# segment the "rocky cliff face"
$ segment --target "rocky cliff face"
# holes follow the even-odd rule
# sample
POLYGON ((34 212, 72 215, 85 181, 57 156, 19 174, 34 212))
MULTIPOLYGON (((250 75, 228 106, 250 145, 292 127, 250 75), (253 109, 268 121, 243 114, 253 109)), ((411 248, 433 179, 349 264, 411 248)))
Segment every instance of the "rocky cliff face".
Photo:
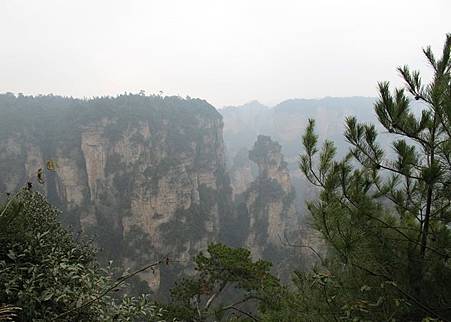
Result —
POLYGON ((107 260, 112 259, 121 267, 137 268, 154 261, 164 255, 181 263, 140 275, 141 280, 133 283, 138 292, 148 287, 157 292, 166 292, 179 272, 190 270, 193 256, 205 249, 209 242, 220 241, 235 247, 248 246, 254 255, 283 265, 291 258, 279 240, 297 233, 299 227, 293 202, 295 193, 291 185, 290 176, 279 145, 268 137, 260 136, 252 149, 244 148, 235 155, 234 165, 226 174, 222 116, 210 105, 203 100, 172 97, 130 95, 82 100, 52 96, 26 97, 0 94, 0 192, 13 192, 31 180, 35 188, 44 192, 53 204, 63 210, 62 221, 77 233, 92 237, 100 248, 100 258, 107 260), (35 176, 39 168, 46 169, 46 160, 52 160, 57 164, 56 171, 45 171, 44 183, 38 183, 35 176))
POLYGON ((249 159, 257 165, 258 173, 255 179, 245 191, 235 198, 239 204, 238 211, 245 214, 243 217, 249 217, 248 230, 245 234, 245 245, 251 249, 254 256, 272 260, 276 265, 283 266, 289 262, 292 251, 284 243, 285 239, 292 240, 299 237, 299 218, 294 205, 295 192, 292 186, 287 165, 283 158, 280 145, 267 136, 259 135, 253 147, 249 152, 249 159))
POLYGON ((232 189, 233 195, 234 197, 243 193, 249 188, 251 184, 255 179, 258 173, 257 165, 249 160, 249 152, 247 148, 242 148, 235 156, 232 162, 232 165, 229 169, 229 173, 232 189))
MULTIPOLYGON (((0 187, 2 191, 13 191, 28 181, 35 181, 36 171, 40 168, 45 168, 46 160, 55 160, 57 165, 56 172, 46 172, 45 185, 34 183, 35 188, 43 191, 64 210, 64 221, 75 229, 92 236, 102 249, 101 255, 105 258, 112 258, 124 265, 132 268, 164 255, 180 261, 187 261, 219 236, 220 222, 227 216, 224 204, 231 195, 225 171, 224 150, 222 134, 223 121, 221 117, 212 106, 201 100, 184 100, 172 97, 143 97, 136 95, 127 95, 113 99, 107 98, 88 101, 44 97, 38 98, 2 97, 0 101, 0 118, 4 127, 0 137, 0 187), (4 130, 13 118, 15 123, 14 128, 4 130), (65 105, 74 105, 65 109, 65 105)), ((165 282, 159 273, 142 275, 150 287, 157 291, 165 282)))
POLYGON ((345 117, 351 115, 357 116, 358 119, 367 122, 375 122, 375 116, 373 110, 374 98, 358 97, 349 97, 339 98, 328 97, 321 99, 292 99, 284 101, 273 107, 266 107, 256 102, 251 102, 242 106, 234 107, 227 107, 219 110, 224 118, 224 139, 228 154, 228 164, 236 177, 240 179, 239 169, 243 169, 242 175, 246 176, 247 172, 244 168, 234 167, 234 161, 239 152, 243 149, 250 150, 258 135, 268 135, 279 142, 290 172, 292 183, 296 190, 296 206, 301 214, 307 212, 304 208, 305 202, 315 196, 315 192, 311 190, 311 185, 305 180, 298 168, 298 155, 302 151, 301 138, 304 133, 308 118, 316 119, 316 130, 321 140, 328 138, 338 144, 338 152, 341 156, 346 150, 346 144, 343 134, 345 117))

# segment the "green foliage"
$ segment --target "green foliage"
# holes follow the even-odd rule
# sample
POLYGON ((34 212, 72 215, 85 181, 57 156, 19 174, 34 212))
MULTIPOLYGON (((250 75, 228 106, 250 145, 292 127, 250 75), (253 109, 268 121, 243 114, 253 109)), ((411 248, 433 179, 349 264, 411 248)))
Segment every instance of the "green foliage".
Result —
POLYGON ((347 117, 345 137, 352 147, 344 160, 335 160, 335 148, 333 143, 326 141, 320 152, 317 146, 318 137, 314 131, 314 121, 310 120, 303 139, 305 152, 300 159, 300 168, 310 182, 320 188, 320 200, 308 203, 315 227, 320 231, 329 247, 327 256, 315 272, 306 274, 297 274, 295 282, 299 291, 288 295, 282 305, 289 314, 279 321, 295 321, 292 310, 296 311, 301 321, 329 321, 333 320, 362 321, 420 321, 427 319, 449 320, 451 313, 451 269, 449 262, 451 251, 451 234, 450 230, 451 214, 451 164, 450 160, 451 150, 451 96, 450 57, 451 35, 448 34, 441 59, 436 60, 429 48, 424 51, 435 73, 432 82, 423 86, 419 73, 403 66, 399 70, 406 84, 407 91, 423 103, 422 115, 416 116, 404 89, 397 89, 391 95, 388 83, 379 83, 380 96, 374 107, 381 125, 395 138, 391 141, 395 157, 390 161, 389 156, 377 142, 378 134, 375 125, 359 123, 355 117, 347 117))
POLYGON ((47 203, 44 197, 38 193, 23 189, 5 204, 1 207, 0 226, 0 273, 0 303, 7 303, 19 307, 17 321, 123 321, 158 320, 161 314, 146 295, 140 298, 124 297, 117 301, 107 294, 95 300, 102 293, 115 283, 110 269, 101 269, 95 261, 95 252, 89 245, 76 243, 71 236, 57 221, 58 211, 47 203), (91 305, 84 305, 92 301, 91 305))
POLYGON ((167 307, 167 316, 185 321, 204 321, 214 318, 218 320, 230 318, 232 312, 237 313, 242 318, 254 318, 252 314, 243 309, 243 305, 248 305, 252 303, 263 310, 274 305, 278 299, 274 296, 280 288, 278 280, 269 273, 271 263, 260 260, 253 261, 248 250, 241 248, 231 248, 221 244, 209 244, 207 256, 201 253, 195 258, 195 262, 197 274, 192 277, 186 277, 178 281, 171 291, 172 302, 167 307))
POLYGON ((249 152, 249 160, 253 161, 258 164, 264 162, 271 162, 271 159, 267 160, 269 156, 269 158, 274 154, 279 154, 281 150, 280 144, 276 142, 271 140, 270 136, 259 135, 253 147, 249 152))

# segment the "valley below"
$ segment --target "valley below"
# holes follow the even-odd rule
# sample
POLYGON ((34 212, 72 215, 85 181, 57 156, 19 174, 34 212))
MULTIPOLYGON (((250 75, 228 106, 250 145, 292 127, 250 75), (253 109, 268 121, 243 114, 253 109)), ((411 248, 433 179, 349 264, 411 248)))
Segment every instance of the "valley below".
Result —
POLYGON ((140 274, 133 284, 135 291, 150 290, 165 295, 178 275, 192 270, 192 258, 213 242, 221 242, 231 246, 248 248, 254 257, 272 261, 281 278, 289 280, 288 271, 295 269, 308 269, 317 259, 307 250, 288 246, 310 238, 310 229, 305 219, 304 201, 316 193, 302 179, 297 164, 297 155, 301 149, 300 140, 308 117, 319 118, 321 136, 339 136, 342 128, 333 121, 360 107, 367 114, 372 100, 362 98, 311 100, 289 101, 273 108, 266 107, 255 102, 239 107, 229 107, 218 110, 203 100, 161 96, 123 95, 113 98, 98 98, 82 100, 53 96, 26 97, 6 94, 0 96, 1 131, 0 136, 0 187, 2 192, 15 192, 27 183, 35 181, 37 171, 45 168, 46 162, 51 159, 56 165, 55 171, 47 171, 42 183, 34 186, 62 211, 61 220, 74 234, 94 241, 99 250, 99 258, 104 262, 112 260, 118 267, 135 269, 166 255, 178 263, 166 269, 140 274), (330 120, 322 108, 333 109, 335 114, 330 120))

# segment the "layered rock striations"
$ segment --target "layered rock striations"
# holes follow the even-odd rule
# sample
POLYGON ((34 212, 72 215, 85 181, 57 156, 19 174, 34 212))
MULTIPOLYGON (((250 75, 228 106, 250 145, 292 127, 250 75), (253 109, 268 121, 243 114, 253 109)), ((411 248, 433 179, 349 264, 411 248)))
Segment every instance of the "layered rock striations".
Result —
POLYGON ((285 244, 285 240, 297 239, 299 234, 299 224, 294 202, 295 196, 286 162, 284 161, 280 145, 267 136, 259 135, 253 147, 249 152, 249 159, 257 165, 258 173, 255 179, 241 195, 236 196, 238 215, 242 218, 248 218, 247 230, 244 234, 244 244, 251 249, 254 256, 271 260, 277 265, 283 266, 290 262, 292 250, 285 244))
POLYGON ((284 266, 291 258, 281 239, 296 236, 299 227, 293 201, 295 197, 286 163, 283 159, 280 145, 266 136, 259 136, 252 150, 243 148, 235 155, 233 167, 226 171, 222 116, 204 100, 173 97, 126 95, 83 100, 53 96, 25 97, 27 96, 0 95, 0 192, 14 192, 29 181, 33 181, 33 188, 43 191, 54 205, 62 209, 62 221, 82 236, 92 237, 100 249, 100 259, 112 260, 120 267, 134 269, 167 255, 179 263, 140 275, 141 280, 133 283, 138 292, 149 287, 160 294, 167 292, 179 272, 190 271, 193 257, 206 248, 209 242, 220 241, 235 247, 249 247, 255 257, 263 258, 284 266), (45 169, 44 183, 37 183, 36 174, 39 168, 45 169), (56 165, 55 171, 46 171, 46 160, 52 160, 56 165))
MULTIPOLYGON (((44 192, 63 210, 65 222, 86 235, 92 236, 102 250, 101 254, 104 258, 113 259, 122 265, 133 268, 165 255, 182 262, 187 262, 210 242, 218 239, 221 217, 226 217, 228 211, 223 203, 230 203, 231 193, 225 171, 224 149, 222 135, 223 119, 211 105, 202 100, 192 99, 186 100, 175 97, 125 95, 114 98, 101 98, 89 100, 66 99, 58 97, 17 97, 10 95, 1 95, 0 100, 1 131, 0 136, 0 191, 15 191, 27 181, 34 181, 38 168, 45 168, 46 160, 54 160, 57 165, 56 172, 47 172, 42 185, 35 182, 34 187, 44 192)), ((143 275, 148 285, 157 291, 165 282, 159 273, 143 275)))

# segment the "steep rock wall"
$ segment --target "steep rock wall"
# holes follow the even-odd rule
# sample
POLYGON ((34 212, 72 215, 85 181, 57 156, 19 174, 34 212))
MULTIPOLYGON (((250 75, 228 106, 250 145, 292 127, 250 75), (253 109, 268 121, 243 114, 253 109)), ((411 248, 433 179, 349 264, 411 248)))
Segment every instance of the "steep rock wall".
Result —
MULTIPOLYGON (((87 101, 46 97, 29 98, 0 97, 0 119, 4 130, 0 134, 0 190, 13 192, 28 181, 34 182, 34 188, 45 192, 64 212, 63 222, 85 235, 92 236, 101 249, 100 255, 105 259, 113 259, 121 266, 135 268, 164 255, 181 262, 187 262, 210 242, 218 239, 221 216, 228 216, 222 205, 231 196, 225 171, 224 148, 222 135, 223 119, 211 105, 201 100, 186 100, 175 97, 148 97, 136 95, 125 95, 114 99, 102 98, 87 101), (44 185, 36 183, 36 173, 39 168, 45 168, 46 160, 54 160, 58 166, 55 172, 46 172, 44 185), (15 127, 6 131, 7 122, 14 119, 15 127), (39 110, 39 118, 33 119, 33 109, 39 110)), ((164 273, 148 273, 141 276, 153 290, 157 291, 171 281, 164 281, 164 273)), ((188 265, 180 264, 179 270, 188 265)))
POLYGON ((248 218, 247 230, 244 234, 244 244, 251 249, 253 255, 257 257, 272 260, 282 274, 287 264, 293 260, 294 251, 285 245, 285 240, 297 240, 299 236, 299 218, 294 205, 295 192, 292 186, 288 169, 281 152, 281 146, 267 136, 259 135, 253 147, 249 152, 249 159, 257 165, 258 173, 255 179, 241 195, 235 197, 240 204, 237 208, 243 218, 248 218))

